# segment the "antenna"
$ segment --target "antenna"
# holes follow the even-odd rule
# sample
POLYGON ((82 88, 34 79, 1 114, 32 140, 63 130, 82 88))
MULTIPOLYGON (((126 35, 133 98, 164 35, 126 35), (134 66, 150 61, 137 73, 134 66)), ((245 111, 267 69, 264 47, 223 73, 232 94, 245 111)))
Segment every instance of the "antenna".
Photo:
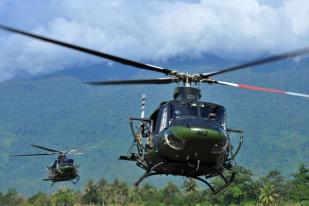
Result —
POLYGON ((144 118, 145 114, 145 107, 146 99, 146 95, 145 92, 142 96, 141 103, 141 118, 144 118))

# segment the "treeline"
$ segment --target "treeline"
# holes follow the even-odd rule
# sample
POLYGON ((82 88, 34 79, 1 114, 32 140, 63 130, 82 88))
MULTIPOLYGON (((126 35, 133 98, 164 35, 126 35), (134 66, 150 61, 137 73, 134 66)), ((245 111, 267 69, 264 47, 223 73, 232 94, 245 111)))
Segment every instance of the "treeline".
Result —
MULTIPOLYGON (((103 178, 97 182, 90 180, 85 186, 84 191, 74 191, 70 189, 63 188, 50 195, 42 192, 39 192, 30 197, 26 197, 19 195, 15 189, 10 189, 5 193, 0 193, 0 206, 84 206, 88 205, 113 206, 120 206, 124 205, 133 206, 165 206, 169 205, 182 206, 199 206, 222 205, 261 205, 265 206, 276 205, 290 205, 305 206, 309 205, 309 169, 303 164, 298 168, 296 173, 292 175, 290 179, 285 179, 278 170, 271 171, 265 176, 258 178, 254 177, 251 171, 243 167, 238 166, 236 169, 238 173, 233 184, 232 184, 222 192, 216 195, 212 194, 209 189, 202 188, 194 179, 188 179, 179 187, 173 183, 169 182, 162 188, 158 188, 149 184, 145 184, 137 188, 117 180, 110 182, 103 178)), ((215 186, 223 183, 218 179, 212 182, 215 186)))

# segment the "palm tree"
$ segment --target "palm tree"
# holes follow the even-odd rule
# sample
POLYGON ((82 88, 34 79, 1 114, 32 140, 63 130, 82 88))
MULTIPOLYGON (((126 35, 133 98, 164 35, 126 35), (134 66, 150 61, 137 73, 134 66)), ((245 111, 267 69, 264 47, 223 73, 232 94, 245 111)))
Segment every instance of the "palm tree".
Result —
POLYGON ((183 189, 184 189, 186 193, 196 192, 198 190, 198 186, 195 179, 191 178, 188 178, 188 179, 184 181, 183 185, 183 189))
POLYGON ((265 184, 260 190, 259 201, 263 206, 270 206, 277 205, 279 201, 279 195, 276 191, 274 185, 269 184, 265 184))
POLYGON ((108 181, 104 178, 103 178, 96 184, 98 184, 100 196, 102 200, 102 205, 108 205, 113 203, 113 200, 114 190, 112 185, 108 183, 108 181))
POLYGON ((82 199, 84 200, 82 201, 88 204, 97 204, 102 202, 102 201, 99 194, 99 186, 91 180, 89 180, 86 185, 85 188, 85 193, 82 199))

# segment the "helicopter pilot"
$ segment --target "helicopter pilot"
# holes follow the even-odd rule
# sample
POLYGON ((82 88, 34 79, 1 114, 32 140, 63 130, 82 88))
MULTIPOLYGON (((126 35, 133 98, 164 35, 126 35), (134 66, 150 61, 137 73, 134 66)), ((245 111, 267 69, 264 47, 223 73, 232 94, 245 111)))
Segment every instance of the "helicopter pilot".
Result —
POLYGON ((59 155, 57 160, 55 160, 52 166, 54 168, 58 170, 59 169, 59 165, 63 164, 64 162, 65 164, 66 158, 66 157, 62 155, 59 155))
POLYGON ((58 163, 60 164, 65 163, 67 159, 66 156, 62 155, 59 155, 58 158, 58 163))
POLYGON ((211 120, 216 120, 216 114, 212 112, 210 112, 208 116, 208 119, 211 120))
POLYGON ((181 116, 181 111, 177 110, 175 110, 173 114, 173 119, 177 119, 178 118, 181 116))

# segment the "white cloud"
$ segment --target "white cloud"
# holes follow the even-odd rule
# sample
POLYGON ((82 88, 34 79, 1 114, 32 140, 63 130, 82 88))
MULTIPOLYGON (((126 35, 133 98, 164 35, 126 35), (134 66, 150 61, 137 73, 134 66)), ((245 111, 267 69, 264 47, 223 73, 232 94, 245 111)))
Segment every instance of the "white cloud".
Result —
MULTIPOLYGON (((268 5, 257 0, 239 0, 221 1, 213 0, 187 1, 137 0, 133 1, 121 0, 94 0, 90 1, 76 0, 49 0, 46 4, 42 21, 37 20, 43 15, 35 8, 42 8, 42 5, 33 5, 33 10, 27 10, 27 15, 31 14, 33 19, 37 19, 29 27, 31 31, 50 36, 55 38, 133 59, 146 61, 164 59, 180 55, 198 55, 208 52, 227 58, 253 57, 265 53, 275 53, 302 47, 309 46, 309 6, 309 1, 303 0, 288 0, 280 2, 276 1, 276 6, 268 5)), ((55 46, 41 43, 27 39, 5 34, 1 31, 0 38, 3 46, 0 52, 0 80, 12 78, 16 73, 25 72, 32 74, 44 73, 67 68, 77 64, 91 64, 102 60, 55 46)), ((11 14, 16 7, 21 12, 23 2, 11 7, 11 14)), ((6 0, 7 4, 0 5, 0 18, 2 9, 11 1, 6 0)), ((23 21, 22 15, 18 14, 16 20, 23 21)))

